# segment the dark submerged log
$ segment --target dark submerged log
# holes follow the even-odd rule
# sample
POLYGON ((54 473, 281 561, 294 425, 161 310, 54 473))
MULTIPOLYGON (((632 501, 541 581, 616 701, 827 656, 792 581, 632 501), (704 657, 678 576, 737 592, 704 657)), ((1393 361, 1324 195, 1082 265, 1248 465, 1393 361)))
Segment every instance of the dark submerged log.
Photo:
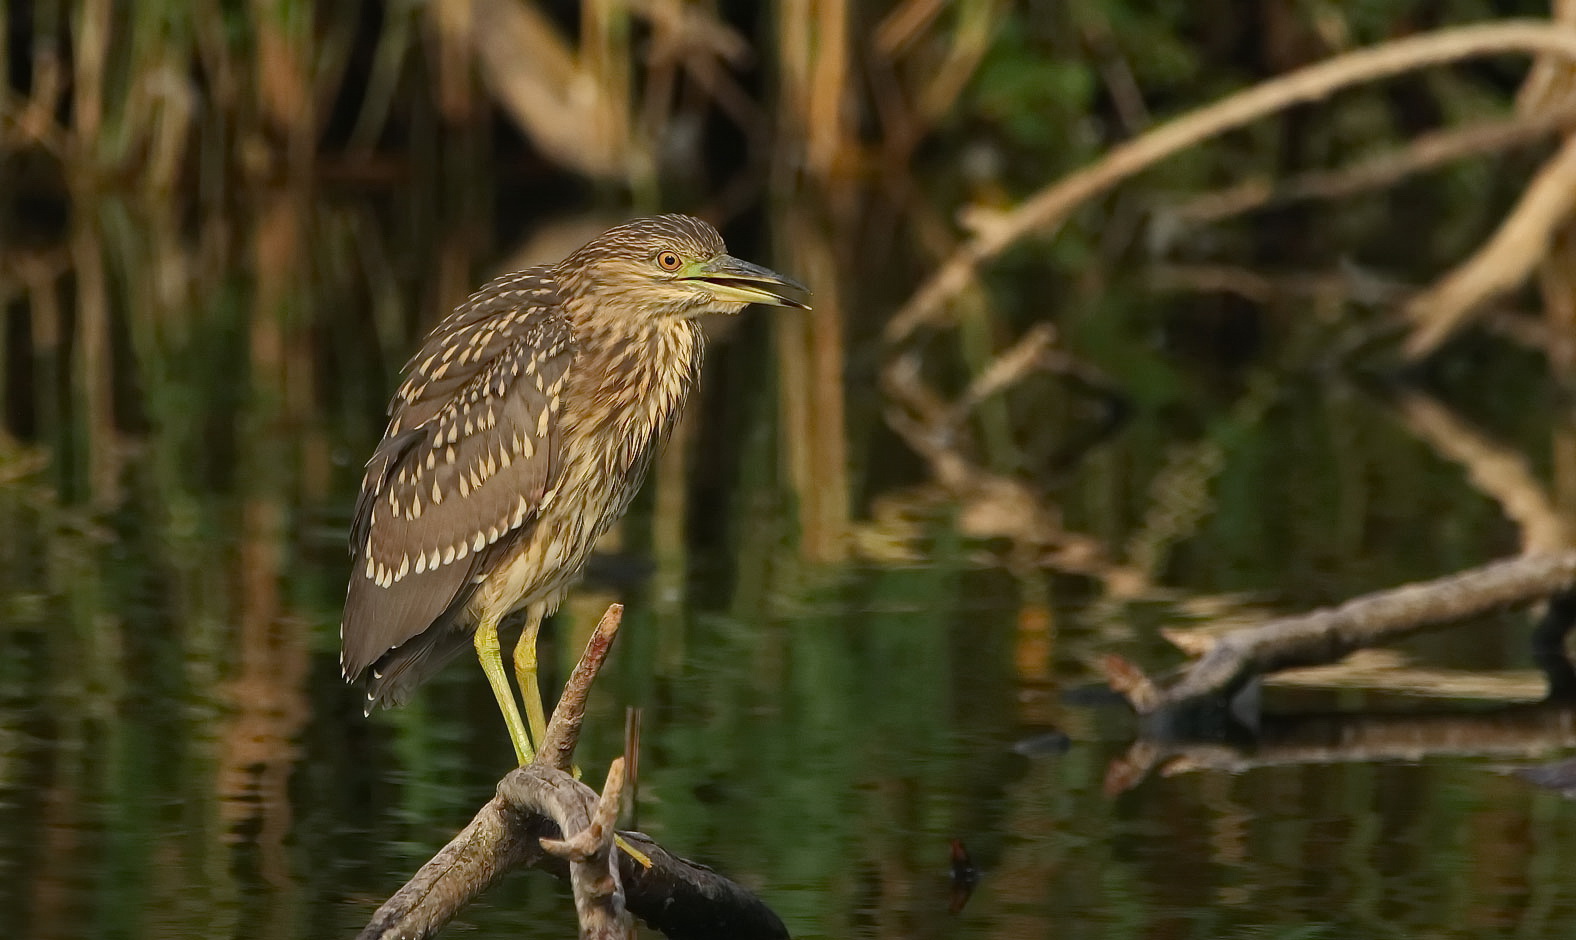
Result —
MULTIPOLYGON (((1396 713, 1321 714, 1266 716, 1252 734, 1239 741, 1141 738, 1108 765, 1104 787, 1110 796, 1130 790, 1155 772, 1168 776, 1200 770, 1234 774, 1266 767, 1372 762, 1417 761, 1440 757, 1464 757, 1521 760, 1540 757, 1576 746, 1576 707, 1569 701, 1551 699, 1478 710, 1411 711, 1396 713)), ((1576 787, 1576 771, 1527 768, 1513 771, 1535 783, 1557 789, 1576 787)))

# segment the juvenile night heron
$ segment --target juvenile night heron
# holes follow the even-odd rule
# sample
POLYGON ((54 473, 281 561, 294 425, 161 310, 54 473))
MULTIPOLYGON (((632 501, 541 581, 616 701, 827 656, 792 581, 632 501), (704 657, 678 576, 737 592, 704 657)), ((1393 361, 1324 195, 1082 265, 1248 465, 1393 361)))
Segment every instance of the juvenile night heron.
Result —
POLYGON ((367 465, 351 531, 352 571, 341 629, 343 673, 351 681, 368 671, 367 708, 399 704, 465 646, 473 645, 502 711, 520 763, 528 763, 547 726, 536 679, 536 638, 540 625, 577 580, 598 537, 625 512, 656 452, 674 427, 702 364, 701 315, 738 313, 750 303, 804 307, 793 295, 804 288, 781 275, 730 256, 715 228, 693 217, 669 215, 627 222, 602 234, 557 264, 501 276, 471 296, 438 326, 406 367, 407 376, 390 403, 388 428, 367 465), (527 619, 512 658, 530 728, 522 719, 500 655, 499 622, 523 607, 527 619))

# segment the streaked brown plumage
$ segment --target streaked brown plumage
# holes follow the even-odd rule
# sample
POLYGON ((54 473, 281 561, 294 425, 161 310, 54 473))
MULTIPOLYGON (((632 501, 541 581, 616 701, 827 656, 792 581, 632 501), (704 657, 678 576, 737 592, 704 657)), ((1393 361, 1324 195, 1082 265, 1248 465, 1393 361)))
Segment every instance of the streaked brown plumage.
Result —
POLYGON ((710 225, 684 215, 635 220, 610 230, 557 264, 506 275, 488 283, 442 322, 407 366, 407 377, 391 402, 389 427, 368 464, 351 533, 353 567, 342 625, 342 668, 348 680, 370 670, 366 706, 402 704, 416 686, 474 641, 523 761, 530 755, 497 654, 496 624, 511 611, 528 608, 528 622, 514 659, 534 731, 542 721, 534 687, 536 628, 578 577, 598 537, 623 514, 678 417, 700 370, 704 339, 695 317, 710 313, 736 313, 752 302, 803 307, 784 292, 799 285, 725 254, 721 238, 710 225))

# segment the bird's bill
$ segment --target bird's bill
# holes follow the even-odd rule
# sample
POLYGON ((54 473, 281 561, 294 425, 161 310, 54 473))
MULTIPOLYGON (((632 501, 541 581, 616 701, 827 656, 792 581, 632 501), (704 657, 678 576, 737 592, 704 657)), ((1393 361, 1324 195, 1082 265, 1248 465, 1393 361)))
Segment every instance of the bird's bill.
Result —
POLYGON ((809 309, 809 305, 794 295, 809 295, 809 289, 798 282, 765 268, 724 254, 686 279, 704 282, 719 299, 744 303, 755 303, 803 309, 809 309))

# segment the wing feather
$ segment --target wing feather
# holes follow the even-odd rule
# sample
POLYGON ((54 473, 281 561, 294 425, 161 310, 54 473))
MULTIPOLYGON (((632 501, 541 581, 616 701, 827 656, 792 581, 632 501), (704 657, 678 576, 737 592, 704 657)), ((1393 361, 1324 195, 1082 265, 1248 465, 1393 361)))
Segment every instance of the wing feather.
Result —
MULTIPOLYGON (((368 464, 352 527, 352 572, 342 627, 342 669, 353 679, 395 649, 430 630, 441 632, 462 614, 485 558, 498 546, 528 530, 558 467, 559 402, 575 353, 574 336, 550 279, 539 269, 491 282, 451 315, 410 362, 407 377, 391 402, 389 428, 368 464)), ((413 648, 410 667, 429 658, 413 648)))

